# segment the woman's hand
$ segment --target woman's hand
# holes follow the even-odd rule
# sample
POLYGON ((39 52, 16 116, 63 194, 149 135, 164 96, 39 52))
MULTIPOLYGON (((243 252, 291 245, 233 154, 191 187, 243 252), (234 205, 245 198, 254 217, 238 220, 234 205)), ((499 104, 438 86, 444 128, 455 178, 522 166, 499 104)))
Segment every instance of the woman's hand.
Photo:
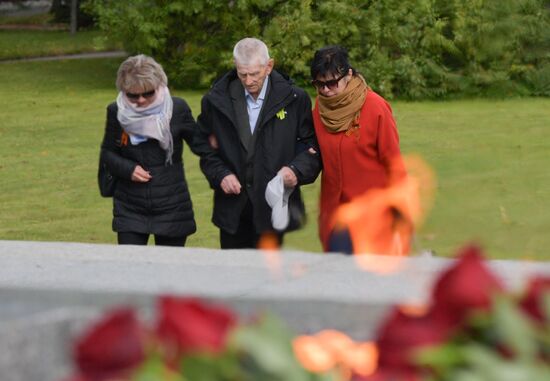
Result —
POLYGON ((132 181, 137 182, 145 183, 149 181, 152 177, 150 173, 142 168, 140 165, 137 165, 134 170, 132 174, 131 179, 132 181))

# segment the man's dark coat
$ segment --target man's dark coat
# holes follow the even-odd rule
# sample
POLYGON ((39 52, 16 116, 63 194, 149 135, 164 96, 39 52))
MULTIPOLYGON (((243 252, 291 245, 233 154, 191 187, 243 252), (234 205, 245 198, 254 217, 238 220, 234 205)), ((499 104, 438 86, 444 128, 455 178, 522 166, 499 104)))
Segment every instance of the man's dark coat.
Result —
MULTIPOLYGON (((215 83, 209 92, 203 97, 201 114, 198 118, 199 128, 195 143, 200 146, 201 168, 214 191, 214 207, 212 221, 219 228, 231 234, 235 234, 238 228, 239 218, 248 198, 252 204, 254 225, 258 234, 273 229, 271 223, 271 209, 265 199, 265 190, 267 184, 283 166, 289 166, 297 176, 299 185, 313 183, 320 171, 321 163, 312 122, 311 99, 305 91, 292 85, 292 81, 275 71, 270 74, 266 96, 253 135, 250 131, 244 89, 237 76, 236 70, 232 70, 215 83), (236 175, 242 186, 241 193, 237 195, 226 195, 220 187, 221 179, 232 173, 236 175), (218 149, 212 148, 208 142, 208 137, 212 134, 217 138, 218 149), (315 149, 315 155, 307 151, 310 147, 315 149)), ((299 228, 304 221, 304 206, 301 196, 299 186, 290 195, 289 205, 290 221, 287 231, 299 228)))

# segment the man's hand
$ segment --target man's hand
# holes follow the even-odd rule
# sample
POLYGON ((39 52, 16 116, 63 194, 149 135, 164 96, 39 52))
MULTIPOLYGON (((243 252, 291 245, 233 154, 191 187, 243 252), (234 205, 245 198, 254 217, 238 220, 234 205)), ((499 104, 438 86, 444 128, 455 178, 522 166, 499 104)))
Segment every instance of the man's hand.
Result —
POLYGON ((293 170, 286 166, 284 166, 279 170, 278 174, 282 176, 284 184, 285 187, 290 188, 297 186, 298 180, 293 170))
POLYGON ((142 168, 140 165, 137 165, 134 170, 131 177, 131 180, 135 182, 140 182, 145 183, 149 181, 152 177, 150 173, 142 168))
POLYGON ((230 175, 225 176, 222 180, 220 185, 225 194, 240 194, 241 190, 241 185, 239 181, 235 175, 234 174, 230 174, 230 175))
POLYGON ((217 150, 219 147, 217 139, 215 135, 213 134, 212 134, 208 136, 208 138, 209 144, 211 148, 217 150))

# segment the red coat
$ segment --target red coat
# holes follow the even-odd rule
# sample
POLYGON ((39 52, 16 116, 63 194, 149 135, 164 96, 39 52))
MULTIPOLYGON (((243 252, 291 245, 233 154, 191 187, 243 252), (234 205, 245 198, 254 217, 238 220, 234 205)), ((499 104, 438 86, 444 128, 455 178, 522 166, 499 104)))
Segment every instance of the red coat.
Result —
POLYGON ((373 91, 368 91, 361 113, 359 123, 360 128, 354 133, 347 136, 345 132, 333 133, 327 132, 320 118, 317 99, 313 112, 314 124, 322 158, 323 167, 321 187, 319 225, 320 239, 326 252, 328 248, 328 239, 333 227, 333 215, 338 206, 346 202, 372 188, 378 188, 387 186, 389 181, 390 161, 394 158, 400 158, 399 139, 397 130, 390 105, 381 97, 373 91))

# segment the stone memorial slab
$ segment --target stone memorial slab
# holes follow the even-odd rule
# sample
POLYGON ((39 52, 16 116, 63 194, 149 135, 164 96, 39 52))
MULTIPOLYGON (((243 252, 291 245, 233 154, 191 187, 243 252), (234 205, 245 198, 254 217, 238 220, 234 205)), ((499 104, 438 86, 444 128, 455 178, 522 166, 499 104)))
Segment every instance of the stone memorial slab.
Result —
MULTIPOLYGON (((253 250, 214 250, 210 249, 39 242, 0 241, 0 352, 0 372, 2 381, 55 381, 70 371, 70 342, 81 329, 105 309, 123 304, 135 306, 147 320, 152 318, 156 296, 165 294, 198 296, 231 307, 245 320, 266 310, 277 315, 296 333, 312 333, 328 328, 342 330, 357 340, 371 339, 388 308, 395 304, 417 304, 427 300, 431 286, 436 276, 451 260, 422 255, 406 258, 393 258, 369 255, 361 256, 371 264, 368 271, 353 257, 335 254, 326 255, 294 251, 268 252, 253 250)), ((490 261, 489 266, 510 287, 518 289, 531 274, 550 274, 550 263, 510 261, 490 261)))

